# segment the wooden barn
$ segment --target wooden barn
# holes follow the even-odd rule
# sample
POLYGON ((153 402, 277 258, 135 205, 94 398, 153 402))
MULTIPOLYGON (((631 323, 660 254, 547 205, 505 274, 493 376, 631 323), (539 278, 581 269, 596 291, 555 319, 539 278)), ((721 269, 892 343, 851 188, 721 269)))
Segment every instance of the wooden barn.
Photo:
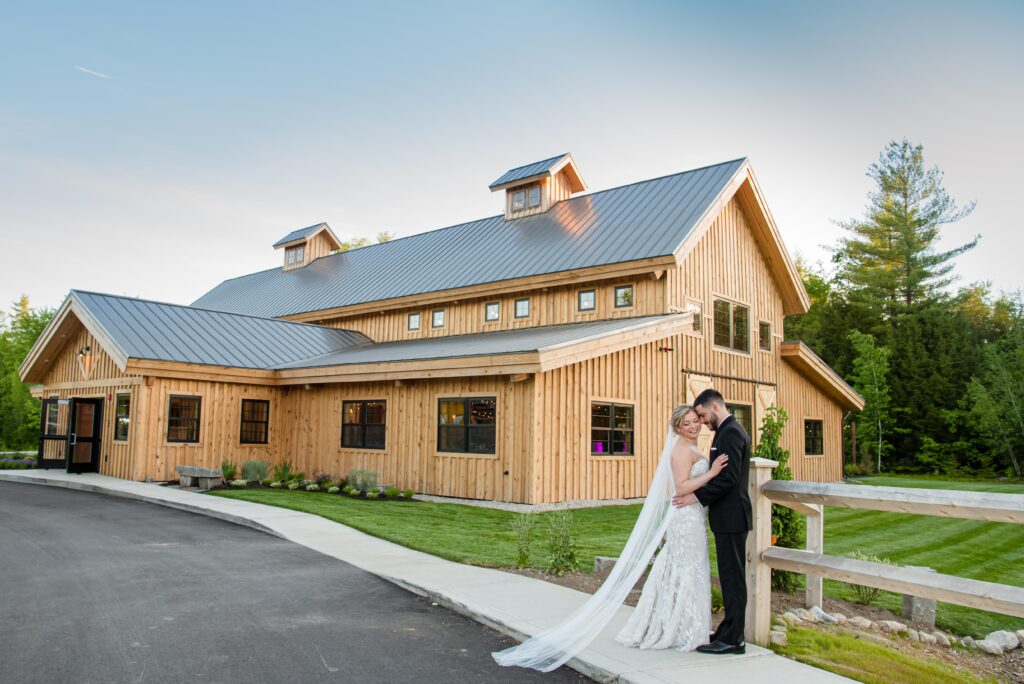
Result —
POLYGON ((377 470, 382 481, 436 495, 533 503, 643 496, 661 449, 671 408, 709 386, 719 389, 755 439, 766 406, 783 405, 791 417, 783 435, 797 479, 831 481, 842 476, 842 415, 862 407, 862 399, 806 345, 782 340, 783 316, 804 313, 810 304, 747 160, 741 159, 590 194, 570 154, 510 170, 489 186, 505 196, 500 215, 343 252, 327 223, 295 231, 278 241, 283 267, 226 280, 188 306, 73 290, 20 368, 22 378, 43 402, 39 449, 41 465, 139 480, 173 481, 176 465, 219 466, 223 460, 291 461, 298 470, 343 475, 355 467, 377 470))

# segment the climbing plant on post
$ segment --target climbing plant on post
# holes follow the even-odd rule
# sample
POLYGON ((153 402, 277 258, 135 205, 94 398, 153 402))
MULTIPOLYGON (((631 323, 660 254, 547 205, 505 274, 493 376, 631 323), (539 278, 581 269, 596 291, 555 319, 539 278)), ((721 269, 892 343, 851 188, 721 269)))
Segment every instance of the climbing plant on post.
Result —
MULTIPOLYGON (((774 405, 767 408, 761 426, 760 439, 754 450, 754 456, 778 462, 778 466, 773 470, 773 479, 786 480, 793 480, 792 471, 788 464, 790 452, 780 446, 781 433, 789 418, 785 409, 774 405)), ((805 539, 805 522, 802 516, 794 510, 774 503, 772 509, 772 532, 775 545, 788 548, 803 548, 805 539)), ((799 575, 786 571, 772 570, 772 588, 792 592, 798 587, 799 575)))

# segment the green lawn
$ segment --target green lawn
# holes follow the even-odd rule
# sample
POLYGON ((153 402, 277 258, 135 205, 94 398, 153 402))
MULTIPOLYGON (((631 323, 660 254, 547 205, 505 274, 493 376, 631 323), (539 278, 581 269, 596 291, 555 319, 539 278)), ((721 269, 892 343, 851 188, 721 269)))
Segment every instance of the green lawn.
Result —
MULTIPOLYGON (((825 552, 838 556, 857 550, 902 564, 929 566, 943 573, 1024 587, 1024 526, 836 508, 826 509, 825 552)), ((515 556, 515 538, 509 526, 513 513, 466 505, 355 500, 347 497, 299 491, 259 490, 217 491, 214 495, 248 500, 316 514, 391 541, 458 562, 497 567, 512 567, 515 556)), ((574 510, 578 531, 577 551, 582 570, 590 571, 595 555, 618 556, 639 511, 639 504, 574 510)), ((1024 629, 1024 620, 946 604, 939 604, 937 624, 957 634, 981 636, 996 629, 1024 629)), ((1016 493, 1024 493, 1024 485, 889 477, 874 477, 857 480, 864 485, 908 486, 1016 493)), ((541 523, 535 532, 530 565, 542 569, 546 560, 544 514, 539 514, 541 523)), ((826 594, 852 600, 854 594, 846 584, 826 580, 826 594)), ((877 603, 899 613, 901 596, 884 592, 877 603)), ((713 572, 715 550, 711 546, 713 572)))

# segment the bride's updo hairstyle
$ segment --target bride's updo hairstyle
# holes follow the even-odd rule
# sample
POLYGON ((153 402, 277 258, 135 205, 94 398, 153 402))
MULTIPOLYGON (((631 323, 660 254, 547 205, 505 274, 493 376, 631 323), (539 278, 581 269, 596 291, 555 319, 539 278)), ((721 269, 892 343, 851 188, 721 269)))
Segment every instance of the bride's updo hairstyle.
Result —
POLYGON ((674 409, 671 415, 670 421, 670 425, 673 431, 677 434, 681 434, 683 420, 688 413, 696 411, 693 406, 689 404, 681 404, 674 409))

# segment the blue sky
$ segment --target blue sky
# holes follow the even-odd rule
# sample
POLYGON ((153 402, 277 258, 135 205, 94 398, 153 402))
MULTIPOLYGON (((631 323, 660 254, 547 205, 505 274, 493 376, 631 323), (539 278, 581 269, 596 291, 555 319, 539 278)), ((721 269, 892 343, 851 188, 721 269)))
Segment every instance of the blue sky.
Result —
POLYGON ((27 293, 37 305, 56 306, 71 287, 188 303, 225 278, 276 266, 272 243, 292 229, 325 220, 343 237, 410 234, 501 212, 501 198, 486 186, 508 168, 570 150, 593 190, 749 155, 790 252, 818 261, 840 233, 831 220, 860 216, 869 184, 863 173, 889 139, 905 137, 924 145, 928 160, 945 170, 947 190, 959 200, 979 202, 974 216, 945 230, 947 248, 982 233, 980 246, 958 261, 962 282, 988 280, 1004 291, 1023 287, 1016 256, 1024 245, 1016 195, 1024 143, 1019 122, 1024 106, 1024 2, 785 3, 525 2, 514 3, 39 3, 9 4, 0 11, 0 243, 0 304, 27 293))

